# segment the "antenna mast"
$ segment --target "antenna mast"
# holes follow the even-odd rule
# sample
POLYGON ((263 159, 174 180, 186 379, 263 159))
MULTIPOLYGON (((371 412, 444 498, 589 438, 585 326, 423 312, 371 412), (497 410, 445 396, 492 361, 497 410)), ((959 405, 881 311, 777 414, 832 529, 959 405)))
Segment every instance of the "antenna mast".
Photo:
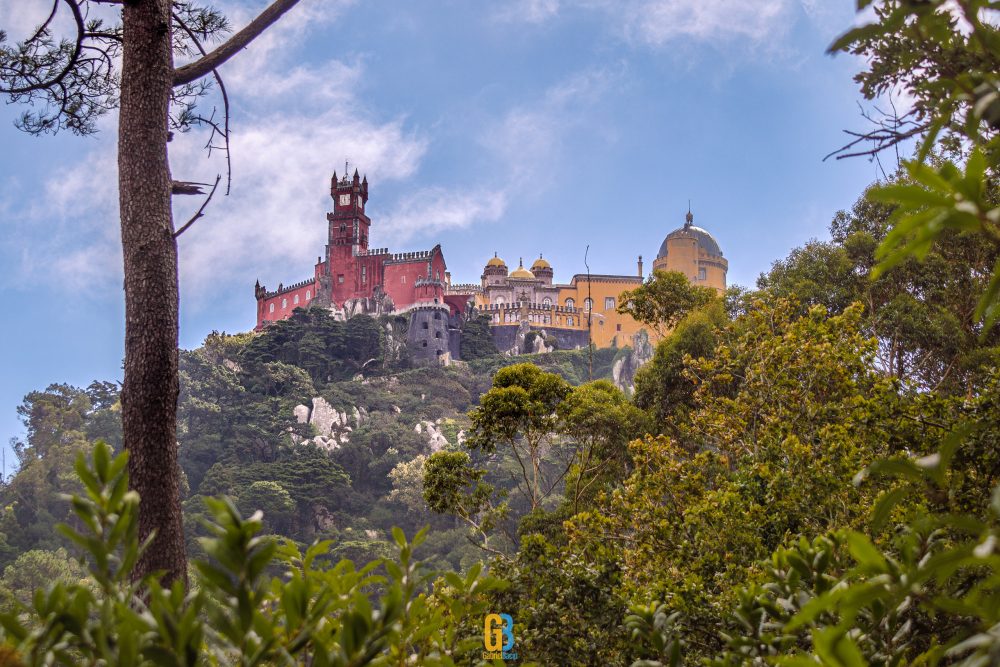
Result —
POLYGON ((589 249, 589 243, 585 251, 585 258, 584 262, 587 270, 588 286, 588 300, 589 306, 587 310, 588 344, 589 361, 588 364, 588 381, 593 381, 593 354, 592 331, 592 313, 593 309, 592 290, 592 284, 590 270, 588 261, 589 249))

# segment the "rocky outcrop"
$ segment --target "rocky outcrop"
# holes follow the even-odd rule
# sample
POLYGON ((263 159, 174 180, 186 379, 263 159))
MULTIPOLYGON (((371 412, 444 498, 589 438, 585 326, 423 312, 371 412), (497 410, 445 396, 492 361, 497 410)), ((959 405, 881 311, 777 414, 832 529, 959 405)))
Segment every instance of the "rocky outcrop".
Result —
POLYGON ((383 365, 386 369, 397 367, 401 364, 406 354, 407 346, 407 325, 390 320, 385 323, 384 328, 385 334, 383 348, 383 365))
POLYGON ((309 423, 310 410, 308 406, 302 405, 298 405, 293 409, 293 413, 296 419, 297 423, 309 423))
POLYGON ((425 420, 417 423, 414 428, 415 432, 419 434, 426 434, 427 443, 430 450, 433 453, 441 451, 450 444, 443 432, 439 423, 425 420))
POLYGON ((634 391, 635 376, 638 370, 652 359, 654 354, 654 349, 645 330, 641 330, 633 336, 633 347, 624 355, 615 361, 612 368, 612 376, 614 384, 623 391, 630 392, 634 391))
POLYGON ((332 307, 328 308, 334 319, 342 321, 349 319, 357 315, 369 315, 375 317, 392 313, 395 309, 392 299, 383 293, 370 297, 363 297, 346 300, 342 308, 332 307))
MULTIPOLYGON (((337 449, 340 445, 348 442, 352 431, 366 423, 369 418, 366 408, 356 406, 351 408, 350 417, 346 411, 339 411, 328 403, 323 397, 314 397, 311 409, 304 405, 298 405, 293 409, 293 413, 298 423, 308 423, 312 425, 318 434, 310 440, 316 445, 330 451, 337 449)), ((302 441, 293 436, 293 440, 298 442, 302 441)))

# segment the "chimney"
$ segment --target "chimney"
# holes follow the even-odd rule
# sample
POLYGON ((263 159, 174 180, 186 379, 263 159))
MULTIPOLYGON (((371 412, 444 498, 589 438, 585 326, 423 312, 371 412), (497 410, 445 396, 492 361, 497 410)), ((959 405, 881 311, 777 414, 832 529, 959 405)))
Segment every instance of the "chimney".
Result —
POLYGON ((638 255, 638 275, 641 279, 642 278, 644 277, 643 266, 642 255, 638 255))

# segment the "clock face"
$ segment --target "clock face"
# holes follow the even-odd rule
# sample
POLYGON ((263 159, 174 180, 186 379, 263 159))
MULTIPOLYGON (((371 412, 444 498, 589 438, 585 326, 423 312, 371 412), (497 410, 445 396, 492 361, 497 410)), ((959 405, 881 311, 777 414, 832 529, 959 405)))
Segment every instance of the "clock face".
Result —
POLYGON ((339 204, 342 206, 346 206, 350 204, 350 194, 341 194, 339 200, 339 204))

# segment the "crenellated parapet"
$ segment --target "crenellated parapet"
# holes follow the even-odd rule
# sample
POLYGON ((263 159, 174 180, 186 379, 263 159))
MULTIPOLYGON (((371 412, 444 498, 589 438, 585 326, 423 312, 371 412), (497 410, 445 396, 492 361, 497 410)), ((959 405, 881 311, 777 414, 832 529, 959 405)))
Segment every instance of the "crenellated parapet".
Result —
POLYGON ((385 263, 406 263, 423 260, 430 260, 434 254, 434 250, 428 251, 418 251, 398 253, 385 253, 389 256, 385 259, 385 263))
POLYGON ((255 296, 258 300, 271 298, 292 292, 299 289, 315 284, 315 278, 311 278, 286 286, 280 283, 276 291, 268 291, 264 286, 260 286, 259 281, 255 289, 255 296))
POLYGON ((469 295, 480 294, 484 291, 481 285, 472 283, 462 283, 458 284, 452 284, 446 289, 446 294, 451 295, 469 295))

